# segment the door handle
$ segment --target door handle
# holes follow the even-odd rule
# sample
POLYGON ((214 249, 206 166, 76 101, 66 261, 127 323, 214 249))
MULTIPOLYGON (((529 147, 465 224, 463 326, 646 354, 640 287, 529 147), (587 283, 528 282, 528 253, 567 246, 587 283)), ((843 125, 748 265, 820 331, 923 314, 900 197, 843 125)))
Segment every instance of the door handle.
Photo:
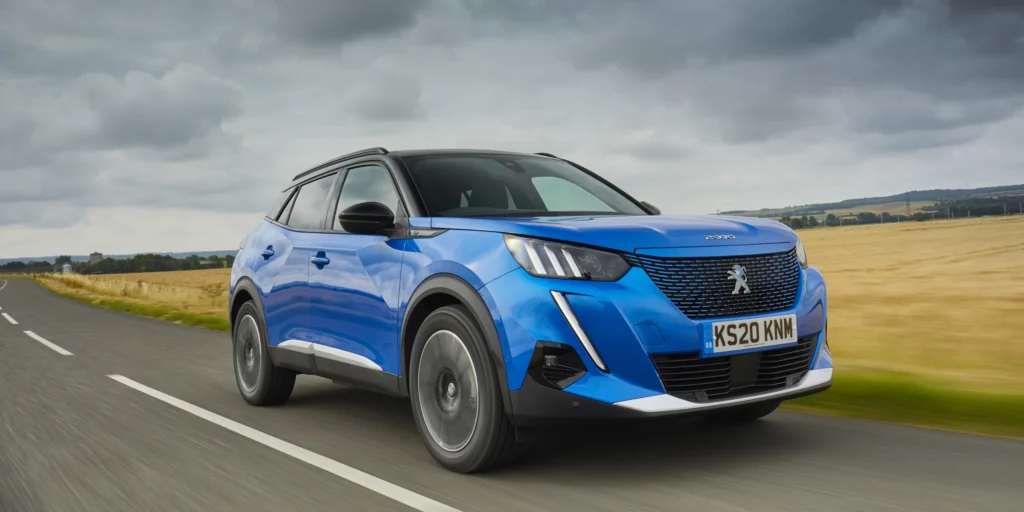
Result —
POLYGON ((266 260, 273 256, 275 253, 272 246, 268 246, 265 250, 263 250, 261 254, 264 258, 266 260))
POLYGON ((319 268, 324 268, 322 267, 330 263, 330 259, 326 255, 324 251, 319 251, 316 256, 312 257, 310 261, 319 268))

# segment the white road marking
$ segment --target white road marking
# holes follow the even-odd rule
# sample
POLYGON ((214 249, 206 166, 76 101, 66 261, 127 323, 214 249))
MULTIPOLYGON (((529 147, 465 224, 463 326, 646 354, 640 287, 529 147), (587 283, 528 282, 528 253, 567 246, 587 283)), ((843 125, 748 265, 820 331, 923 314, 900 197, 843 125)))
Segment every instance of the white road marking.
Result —
POLYGON ((0 316, 2 316, 9 322, 13 325, 18 325, 18 322, 9 315, 10 314, 4 313, 0 313, 0 316))
POLYGON ((1 291, 7 286, 8 282, 7 280, 3 280, 3 284, 1 285, 0 286, 0 291, 1 291))
POLYGON ((139 383, 120 375, 106 375, 111 379, 205 420, 285 454, 420 511, 427 512, 459 512, 458 510, 336 461, 224 417, 139 383))
POLYGON ((38 335, 31 331, 24 331, 26 335, 27 335, 45 346, 64 356, 70 356, 74 354, 53 343, 38 335))

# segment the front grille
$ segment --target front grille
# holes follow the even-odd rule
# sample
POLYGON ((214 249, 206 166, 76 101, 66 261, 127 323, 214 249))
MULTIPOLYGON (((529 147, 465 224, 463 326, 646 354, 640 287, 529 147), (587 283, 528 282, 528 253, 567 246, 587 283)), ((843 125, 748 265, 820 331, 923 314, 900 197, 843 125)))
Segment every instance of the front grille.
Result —
POLYGON ((629 255, 629 259, 642 267, 662 292, 690 319, 703 319, 761 314, 786 310, 792 308, 796 301, 800 277, 800 266, 795 249, 787 252, 759 255, 695 258, 664 258, 640 255, 629 255), (729 279, 729 271, 733 270, 734 265, 742 266, 745 270, 749 294, 742 289, 734 295, 736 281, 729 279))
POLYGON ((703 402, 777 390, 796 384, 809 370, 818 334, 799 337, 796 346, 737 355, 701 358, 699 353, 657 354, 651 356, 667 393, 691 401, 703 402))

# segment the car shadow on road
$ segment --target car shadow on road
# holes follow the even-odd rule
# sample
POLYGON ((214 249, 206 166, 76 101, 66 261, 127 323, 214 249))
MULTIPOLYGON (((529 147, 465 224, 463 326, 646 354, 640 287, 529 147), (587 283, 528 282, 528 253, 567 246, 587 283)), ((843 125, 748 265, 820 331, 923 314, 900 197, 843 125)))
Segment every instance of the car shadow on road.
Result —
MULTIPOLYGON (((743 425, 725 425, 692 418, 670 421, 627 423, 590 423, 544 430, 533 438, 518 461, 510 466, 481 476, 485 478, 579 478, 583 473, 596 485, 603 479, 649 481, 659 475, 670 475, 674 478, 726 473, 732 470, 759 465, 770 467, 779 460, 799 458, 801 453, 823 449, 830 440, 808 422, 787 420, 793 413, 777 412, 761 421, 743 425)), ((288 407, 300 408, 321 420, 347 422, 355 418, 379 434, 382 443, 402 445, 414 449, 421 443, 406 399, 386 396, 343 385, 327 385, 304 389, 291 398, 288 407)))

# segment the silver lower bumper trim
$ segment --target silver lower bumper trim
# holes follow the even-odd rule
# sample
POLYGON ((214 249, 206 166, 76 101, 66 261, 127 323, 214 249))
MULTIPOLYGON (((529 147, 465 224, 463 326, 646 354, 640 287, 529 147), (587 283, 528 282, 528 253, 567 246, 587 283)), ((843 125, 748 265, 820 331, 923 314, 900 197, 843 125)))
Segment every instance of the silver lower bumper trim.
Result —
POLYGON ((833 368, 810 370, 798 385, 786 389, 770 392, 707 403, 697 403, 681 399, 668 394, 663 394, 617 402, 613 405, 648 413, 679 412, 714 409, 777 398, 785 398, 792 395, 799 395, 805 392, 828 385, 832 382, 833 368))

